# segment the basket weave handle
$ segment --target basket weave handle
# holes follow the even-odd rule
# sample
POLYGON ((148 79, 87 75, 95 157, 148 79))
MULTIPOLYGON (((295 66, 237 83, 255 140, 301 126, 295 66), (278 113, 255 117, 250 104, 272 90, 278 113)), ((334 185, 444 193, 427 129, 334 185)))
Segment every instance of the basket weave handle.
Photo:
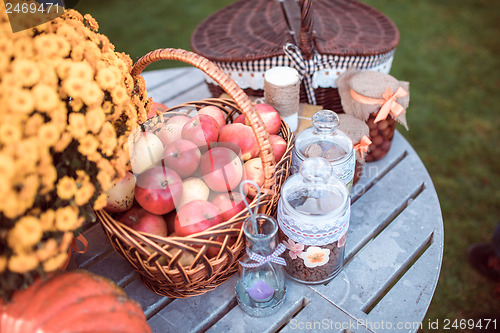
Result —
POLYGON ((301 18, 300 39, 299 46, 305 59, 310 59, 313 54, 313 25, 312 12, 313 14, 312 0, 300 0, 301 14, 301 18))
POLYGON ((282 4, 285 16, 289 26, 289 29, 294 32, 293 39, 302 52, 302 56, 306 59, 310 59, 313 55, 313 39, 312 0, 300 0, 298 4, 295 0, 283 0, 282 4))
POLYGON ((252 102, 242 89, 221 69, 216 65, 204 57, 192 52, 180 49, 169 48, 153 50, 140 58, 134 65, 131 71, 132 76, 140 75, 147 66, 152 63, 161 60, 174 60, 184 62, 193 66, 201 70, 213 79, 234 100, 236 104, 249 121, 257 140, 260 150, 260 155, 262 162, 264 173, 264 182, 263 187, 266 189, 272 189, 276 181, 275 172, 276 163, 270 141, 269 135, 263 122, 256 110, 252 102))

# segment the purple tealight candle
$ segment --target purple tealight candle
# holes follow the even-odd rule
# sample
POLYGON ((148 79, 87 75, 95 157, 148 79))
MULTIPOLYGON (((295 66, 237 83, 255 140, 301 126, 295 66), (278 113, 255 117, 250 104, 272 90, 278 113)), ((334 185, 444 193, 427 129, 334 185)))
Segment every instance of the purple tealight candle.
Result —
POLYGON ((259 280, 254 283, 252 287, 247 289, 247 291, 251 299, 257 302, 265 302, 270 300, 274 294, 275 290, 269 286, 266 282, 262 280, 259 280))

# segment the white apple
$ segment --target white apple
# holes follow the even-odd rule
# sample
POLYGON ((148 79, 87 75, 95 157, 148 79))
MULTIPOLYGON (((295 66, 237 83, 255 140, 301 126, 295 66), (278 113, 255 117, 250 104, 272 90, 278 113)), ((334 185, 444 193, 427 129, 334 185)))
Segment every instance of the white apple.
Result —
POLYGON ((189 177, 184 180, 182 184, 183 189, 183 193, 180 201, 176 209, 178 209, 188 202, 196 200, 207 200, 210 194, 210 190, 209 188, 202 179, 194 177, 189 177))
POLYGON ((132 166, 132 170, 135 174, 139 174, 156 164, 156 163, 162 159, 164 147, 160 139, 154 134, 150 132, 135 132, 129 136, 129 145, 130 161, 132 166), (137 135, 134 141, 135 134, 137 135))
POLYGON ((106 192, 107 196, 107 206, 103 209, 109 212, 123 212, 129 210, 132 206, 134 201, 135 183, 135 177, 132 172, 127 171, 123 178, 113 183, 112 187, 106 192))
POLYGON ((198 112, 198 114, 203 114, 208 115, 212 117, 216 120, 218 124, 221 128, 226 124, 225 119, 225 114, 220 108, 215 106, 210 105, 208 106, 202 107, 198 112))

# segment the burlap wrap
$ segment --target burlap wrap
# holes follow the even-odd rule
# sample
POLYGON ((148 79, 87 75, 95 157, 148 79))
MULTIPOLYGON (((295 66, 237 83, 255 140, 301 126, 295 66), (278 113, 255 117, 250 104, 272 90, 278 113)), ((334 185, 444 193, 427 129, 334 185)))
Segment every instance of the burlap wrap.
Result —
POLYGON ((346 114, 352 115, 364 121, 367 120, 371 113, 376 113, 382 108, 380 104, 371 105, 362 103, 355 100, 351 95, 351 89, 363 96, 372 98, 383 99, 383 94, 389 86, 393 94, 401 86, 408 94, 404 97, 399 97, 395 100, 403 107, 405 111, 395 118, 401 124, 407 129, 406 114, 406 110, 409 104, 409 82, 399 81, 390 75, 374 71, 362 71, 354 69, 349 69, 337 78, 338 89, 343 109, 346 114))
MULTIPOLYGON (((369 128, 366 122, 354 116, 347 114, 338 114, 339 120, 339 129, 343 132, 350 138, 354 145, 358 144, 361 140, 363 136, 369 136, 369 128)), ((356 150, 356 160, 362 164, 366 163, 365 162, 365 154, 360 154, 360 152, 356 150)))

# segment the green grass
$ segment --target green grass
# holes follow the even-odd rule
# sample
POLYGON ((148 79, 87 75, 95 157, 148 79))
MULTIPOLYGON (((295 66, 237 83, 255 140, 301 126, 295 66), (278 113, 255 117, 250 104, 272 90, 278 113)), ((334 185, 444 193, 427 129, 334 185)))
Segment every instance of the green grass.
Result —
MULTIPOLYGON (((410 106, 408 110, 409 131, 399 128, 419 154, 431 176, 439 196, 444 220, 445 236, 444 258, 440 280, 425 321, 440 319, 468 319, 486 313, 499 312, 500 302, 492 297, 493 284, 480 276, 468 266, 465 253, 469 244, 490 240, 492 231, 500 217, 500 163, 498 163, 500 150, 500 120, 497 93, 500 88, 500 26, 498 22, 500 11, 500 2, 493 0, 417 0, 409 1, 365 0, 369 4, 382 11, 395 22, 401 32, 401 41, 397 49, 391 73, 396 78, 410 82, 410 106)), ((189 40, 195 26, 216 10, 232 2, 228 0, 182 1, 162 0, 149 7, 116 0, 86 0, 75 6, 79 11, 92 13, 100 24, 100 31, 106 34, 119 50, 129 53, 135 60, 149 51, 157 48, 172 47, 190 49, 189 40)), ((165 61, 154 68, 184 65, 165 61)))

